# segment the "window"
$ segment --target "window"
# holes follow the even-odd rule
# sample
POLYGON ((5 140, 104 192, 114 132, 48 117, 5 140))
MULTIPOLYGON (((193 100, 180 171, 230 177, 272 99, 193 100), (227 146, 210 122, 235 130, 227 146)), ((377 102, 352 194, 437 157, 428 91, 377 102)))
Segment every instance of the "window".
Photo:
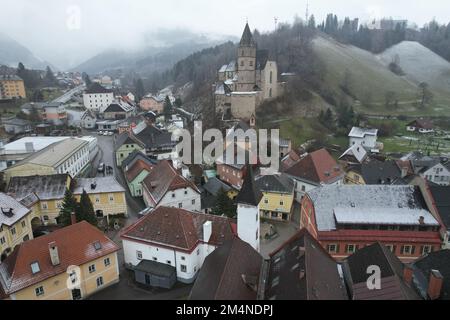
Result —
POLYGON ((267 204, 269 203, 269 200, 266 198, 265 197, 264 203, 267 204))
POLYGON ((351 245, 347 245, 346 248, 346 253, 351 254, 355 252, 356 252, 356 245, 350 244, 351 245))
POLYGON ((256 240, 260 239, 259 238, 259 230, 256 230, 256 240))
POLYGON ((96 196, 95 201, 96 203, 100 203, 100 197, 98 196, 96 196))
POLYGON ((280 279, 281 278, 277 277, 273 279, 272 284, 272 288, 276 287, 279 283, 280 279))
POLYGON ((110 202, 114 202, 114 195, 109 195, 109 200, 110 202))
POLYGON ((95 264, 93 264, 88 267, 89 273, 94 273, 96 270, 95 264))
POLYGON ((184 193, 186 196, 188 194, 188 190, 185 190, 184 193))
POLYGON ((3 238, 0 238, 0 244, 2 245, 6 243, 5 237, 1 237, 3 238))
POLYGON ((301 188, 302 192, 305 192, 306 190, 306 188, 303 184, 301 188))
POLYGON ((183 206, 182 202, 181 204, 180 202, 178 205, 179 208, 182 208, 183 206))
POLYGON ((167 264, 171 265, 171 261, 169 260, 166 261, 167 264))
POLYGON ((21 223, 22 228, 25 228, 26 224, 25 220, 24 222, 23 220, 21 223))
POLYGON ((103 277, 98 277, 96 281, 97 283, 97 287, 99 287, 103 286, 104 282, 103 281, 103 277))
POLYGON ((249 66, 252 67, 253 67, 253 62, 251 59, 249 62, 249 66))
POLYGON ((110 263, 110 258, 106 258, 105 260, 104 258, 104 263, 105 267, 106 267, 110 266, 111 262, 110 263))
POLYGON ((175 193, 172 193, 172 198, 175 198, 176 197, 175 193))
POLYGON ((31 269, 33 274, 39 273, 40 271, 40 267, 38 262, 35 262, 31 263, 31 269))
POLYGON ((426 246, 423 246, 421 252, 422 250, 422 255, 426 255, 432 252, 432 246, 428 245, 424 245, 426 246))
POLYGON ((44 210, 47 210, 48 208, 48 204, 46 202, 42 202, 41 204, 41 208, 44 210))
POLYGON ((39 286, 41 287, 35 288, 35 292, 36 296, 39 296, 44 295, 44 290, 43 286, 39 286))
POLYGON ((11 230, 11 234, 14 235, 16 234, 16 230, 14 226, 11 230))
POLYGON ((284 205, 284 201, 282 199, 280 202, 280 206, 283 206, 284 205))
POLYGON ((48 221, 49 219, 50 218, 46 215, 43 217, 44 221, 48 221))
POLYGON ((338 252, 338 248, 336 244, 329 244, 331 245, 327 245, 327 251, 330 253, 336 253, 338 252))
POLYGON ((153 262, 154 261, 158 261, 158 260, 156 257, 152 257, 153 262))
POLYGON ((200 253, 200 249, 197 249, 197 255, 201 254, 200 253))
POLYGON ((143 259, 142 252, 140 251, 136 251, 136 256, 138 260, 142 260, 143 259))
POLYGON ((194 198, 192 201, 192 205, 195 205, 196 201, 194 198))
POLYGON ((401 252, 402 255, 413 255, 415 251, 415 247, 410 245, 406 245, 402 247, 401 252))
POLYGON ((185 261, 186 258, 183 256, 181 258, 182 261, 185 261))
POLYGON ((180 265, 181 272, 182 272, 186 273, 187 271, 187 266, 185 265, 180 265))

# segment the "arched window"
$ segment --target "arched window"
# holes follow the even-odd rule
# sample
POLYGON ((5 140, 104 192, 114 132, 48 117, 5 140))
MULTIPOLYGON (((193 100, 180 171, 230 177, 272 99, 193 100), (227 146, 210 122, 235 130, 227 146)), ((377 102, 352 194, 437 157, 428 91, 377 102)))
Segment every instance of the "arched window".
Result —
POLYGON ((269 93, 269 97, 272 98, 272 88, 270 88, 269 93))

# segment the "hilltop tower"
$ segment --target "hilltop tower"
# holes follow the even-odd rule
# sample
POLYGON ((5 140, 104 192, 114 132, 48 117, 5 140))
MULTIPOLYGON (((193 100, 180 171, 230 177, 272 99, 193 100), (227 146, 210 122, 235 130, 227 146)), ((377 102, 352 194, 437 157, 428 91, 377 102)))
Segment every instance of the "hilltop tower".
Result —
POLYGON ((237 92, 247 92, 254 91, 256 84, 256 68, 257 50, 257 46, 249 27, 248 23, 247 23, 244 30, 240 43, 238 50, 238 63, 237 67, 238 73, 238 77, 237 92))
POLYGON ((243 185, 236 199, 238 220, 237 225, 239 238, 252 246, 256 251, 260 252, 260 212, 259 203, 263 196, 256 184, 254 178, 253 170, 251 165, 247 165, 246 173, 243 185))

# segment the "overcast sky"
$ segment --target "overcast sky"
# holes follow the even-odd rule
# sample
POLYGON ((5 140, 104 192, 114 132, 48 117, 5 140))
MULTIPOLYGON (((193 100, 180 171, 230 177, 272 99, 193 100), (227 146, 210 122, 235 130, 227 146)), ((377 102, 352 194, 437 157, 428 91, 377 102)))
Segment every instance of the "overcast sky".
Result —
MULTIPOLYGON (((189 29, 196 32, 240 36, 247 18, 252 29, 256 28, 262 31, 273 30, 275 16, 281 21, 292 21, 295 14, 305 17, 306 0, 138 0, 16 0, 12 1, 0 0, 0 30, 26 46, 38 56, 56 64, 74 65, 107 48, 114 46, 122 49, 140 42, 143 34, 159 28, 176 28, 189 29)), ((309 11, 320 21, 330 12, 336 13, 341 18, 345 16, 359 17, 363 20, 384 17, 406 18, 421 25, 435 18, 440 22, 449 22, 450 1, 442 0, 326 0, 309 0, 309 11)))

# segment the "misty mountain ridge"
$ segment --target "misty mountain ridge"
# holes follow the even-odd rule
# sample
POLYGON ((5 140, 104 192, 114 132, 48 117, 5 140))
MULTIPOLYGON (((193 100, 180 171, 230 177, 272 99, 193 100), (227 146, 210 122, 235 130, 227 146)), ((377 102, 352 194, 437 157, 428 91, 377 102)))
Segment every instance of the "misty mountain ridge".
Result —
POLYGON ((143 75, 154 72, 161 72, 171 68, 176 63, 194 52, 228 41, 237 41, 237 37, 205 34, 198 34, 187 30, 173 29, 175 30, 161 29, 157 31, 145 33, 142 37, 143 41, 141 47, 137 49, 132 47, 129 48, 119 47, 108 49, 75 67, 69 71, 87 72, 89 74, 94 74, 117 70, 132 71, 143 75))
POLYGON ((27 48, 15 40, 8 36, 0 32, 0 65, 5 65, 11 67, 17 67, 18 63, 21 62, 29 69, 35 69, 44 70, 48 65, 51 66, 51 64, 37 57, 27 48))

